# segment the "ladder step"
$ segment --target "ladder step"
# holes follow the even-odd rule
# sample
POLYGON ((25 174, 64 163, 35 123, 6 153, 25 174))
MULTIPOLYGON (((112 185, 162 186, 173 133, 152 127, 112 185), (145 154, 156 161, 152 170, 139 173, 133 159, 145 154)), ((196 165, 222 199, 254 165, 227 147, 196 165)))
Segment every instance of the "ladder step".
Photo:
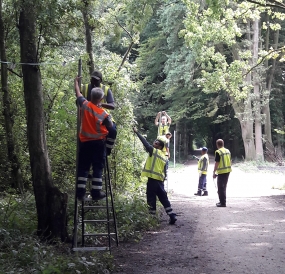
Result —
POLYGON ((72 248, 73 251, 99 251, 110 250, 109 247, 75 247, 77 248, 72 248))
POLYGON ((89 223, 104 222, 111 222, 115 221, 110 219, 110 220, 105 219, 107 220, 86 220, 82 221, 85 223, 89 223))
POLYGON ((116 233, 112 233, 114 232, 107 234, 109 233, 92 233, 84 234, 84 236, 89 236, 91 237, 94 236, 92 237, 97 236, 103 236, 116 235, 116 233))

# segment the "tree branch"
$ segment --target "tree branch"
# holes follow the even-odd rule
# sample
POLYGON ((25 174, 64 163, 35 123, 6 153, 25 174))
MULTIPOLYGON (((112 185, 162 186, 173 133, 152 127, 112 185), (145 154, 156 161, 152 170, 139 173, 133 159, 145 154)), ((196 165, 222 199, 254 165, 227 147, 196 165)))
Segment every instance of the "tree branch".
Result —
POLYGON ((259 5, 259 6, 268 7, 278 8, 285 9, 285 5, 284 4, 274 0, 271 0, 272 3, 269 2, 271 1, 268 1, 269 3, 266 2, 266 4, 263 4, 254 0, 247 0, 247 2, 248 2, 259 5))
POLYGON ((19 74, 14 71, 12 70, 14 69, 7 68, 7 70, 21 78, 23 78, 23 76, 19 74))
POLYGON ((262 57, 262 58, 257 64, 250 68, 250 70, 248 70, 244 75, 243 73, 243 77, 250 73, 253 69, 257 67, 270 55, 274 52, 280 52, 285 49, 285 46, 284 46, 280 48, 275 50, 271 50, 269 53, 262 57))
POLYGON ((127 33, 129 37, 133 40, 133 38, 129 31, 121 24, 117 18, 118 17, 115 17, 117 22, 122 29, 127 33))

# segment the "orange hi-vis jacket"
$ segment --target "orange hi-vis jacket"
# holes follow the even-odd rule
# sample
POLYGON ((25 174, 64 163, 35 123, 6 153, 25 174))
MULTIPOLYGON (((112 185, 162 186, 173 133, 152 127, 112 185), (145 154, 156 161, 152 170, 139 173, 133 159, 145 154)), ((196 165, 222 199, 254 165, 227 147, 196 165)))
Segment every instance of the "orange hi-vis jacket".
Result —
POLYGON ((92 103, 87 100, 83 102, 81 109, 81 126, 79 136, 81 142, 84 142, 88 141, 105 139, 108 133, 106 126, 102 124, 104 120, 108 115, 103 109, 98 107, 92 103))

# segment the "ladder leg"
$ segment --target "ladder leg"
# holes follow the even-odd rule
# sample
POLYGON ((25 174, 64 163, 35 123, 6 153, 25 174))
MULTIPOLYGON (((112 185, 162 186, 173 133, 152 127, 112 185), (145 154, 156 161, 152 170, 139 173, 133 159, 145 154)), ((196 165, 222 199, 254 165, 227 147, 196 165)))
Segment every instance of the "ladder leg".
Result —
POLYGON ((76 248, 77 247, 78 231, 78 207, 76 195, 75 193, 75 200, 74 217, 74 222, 73 233, 73 237, 72 248, 76 248))
POLYGON ((82 221, 81 219, 82 224, 81 222, 82 230, 82 247, 86 246, 85 245, 85 222, 84 224, 85 216, 84 205, 84 201, 80 202, 82 203, 81 206, 81 215, 82 221))
MULTIPOLYGON (((77 132, 76 151, 76 170, 75 177, 76 175, 75 182, 75 201, 74 214, 74 218, 73 237, 72 248, 77 248, 78 234, 78 227, 79 219, 78 210, 77 191, 77 179, 78 175, 79 147, 79 138, 78 134, 80 130, 80 108, 78 104, 77 106, 77 132)), ((78 66, 78 76, 81 76, 82 72, 82 61, 83 60, 79 59, 78 66)), ((81 81, 80 79, 79 86, 81 86, 81 81)))
POLYGON ((108 184, 111 201, 112 209, 113 220, 115 232, 116 245, 118 246, 119 242, 118 239, 118 235, 117 224, 115 211, 113 195, 111 182, 110 178, 110 174, 108 160, 106 157, 106 164, 108 179, 108 184))
MULTIPOLYGON (((109 179, 107 175, 106 167, 105 165, 104 172, 105 182, 106 202, 106 217, 107 223, 108 239, 108 243, 110 253, 111 251, 111 236, 110 232, 111 234, 110 227, 110 215, 109 208, 108 191, 108 181, 109 179)), ((107 156, 106 158, 106 163, 107 161, 107 156)))

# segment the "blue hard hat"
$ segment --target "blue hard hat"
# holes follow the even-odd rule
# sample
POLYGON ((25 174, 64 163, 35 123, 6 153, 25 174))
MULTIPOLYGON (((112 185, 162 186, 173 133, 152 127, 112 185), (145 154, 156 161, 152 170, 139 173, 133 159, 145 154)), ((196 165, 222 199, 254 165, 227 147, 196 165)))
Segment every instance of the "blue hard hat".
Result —
POLYGON ((203 147, 202 150, 203 151, 207 151, 208 150, 207 147, 203 147))

